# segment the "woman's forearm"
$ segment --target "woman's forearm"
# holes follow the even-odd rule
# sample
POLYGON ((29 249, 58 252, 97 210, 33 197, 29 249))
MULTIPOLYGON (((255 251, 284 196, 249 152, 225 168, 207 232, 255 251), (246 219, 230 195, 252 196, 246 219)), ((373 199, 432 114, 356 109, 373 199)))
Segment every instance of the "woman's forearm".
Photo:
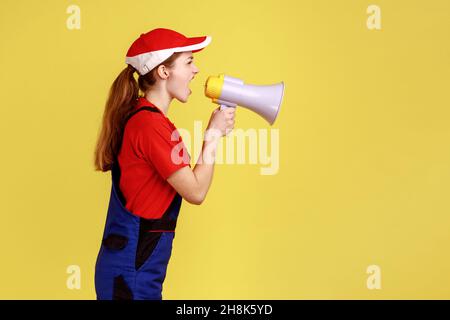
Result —
POLYGON ((221 136, 219 135, 210 134, 206 133, 201 152, 198 160, 193 170, 193 172, 196 178, 198 187, 197 191, 200 204, 204 200, 211 184, 214 170, 215 160, 218 143, 219 143, 221 136))

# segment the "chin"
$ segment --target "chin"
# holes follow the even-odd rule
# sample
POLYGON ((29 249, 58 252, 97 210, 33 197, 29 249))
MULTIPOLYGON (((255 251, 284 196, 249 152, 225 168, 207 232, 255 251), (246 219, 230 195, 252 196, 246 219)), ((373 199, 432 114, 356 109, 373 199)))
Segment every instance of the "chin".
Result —
POLYGON ((187 102, 190 95, 190 93, 189 91, 186 95, 182 96, 180 96, 177 98, 180 102, 185 103, 187 102))
POLYGON ((177 98, 178 101, 182 103, 186 103, 188 101, 188 97, 184 97, 182 98, 177 98))

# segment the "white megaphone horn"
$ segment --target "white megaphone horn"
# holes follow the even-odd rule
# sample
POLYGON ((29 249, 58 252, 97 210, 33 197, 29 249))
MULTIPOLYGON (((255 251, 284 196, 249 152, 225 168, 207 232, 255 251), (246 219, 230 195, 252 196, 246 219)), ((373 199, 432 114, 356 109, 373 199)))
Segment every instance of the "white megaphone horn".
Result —
POLYGON ((284 82, 272 85, 256 85, 244 84, 243 80, 222 74, 218 76, 209 76, 205 85, 205 95, 213 100, 213 102, 219 104, 221 110, 228 107, 242 106, 255 112, 261 116, 271 125, 275 122, 280 109, 282 100, 284 93, 284 82))

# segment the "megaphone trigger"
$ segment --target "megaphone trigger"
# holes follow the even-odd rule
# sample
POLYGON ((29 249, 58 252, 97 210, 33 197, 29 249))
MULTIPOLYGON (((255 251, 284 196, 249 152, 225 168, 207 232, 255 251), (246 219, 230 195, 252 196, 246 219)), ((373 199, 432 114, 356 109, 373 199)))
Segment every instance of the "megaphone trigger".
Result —
POLYGON ((235 108, 235 106, 229 106, 225 104, 220 104, 220 110, 224 110, 228 108, 235 108))

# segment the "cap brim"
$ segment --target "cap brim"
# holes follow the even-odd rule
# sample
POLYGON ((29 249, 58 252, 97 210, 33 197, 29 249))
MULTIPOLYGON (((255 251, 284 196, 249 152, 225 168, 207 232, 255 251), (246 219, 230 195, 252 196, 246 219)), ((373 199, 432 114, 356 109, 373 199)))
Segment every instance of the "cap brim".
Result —
POLYGON ((208 45, 209 45, 212 39, 211 36, 203 36, 201 37, 196 37, 188 38, 186 42, 183 46, 177 48, 175 52, 182 52, 189 51, 196 52, 200 51, 208 45))

